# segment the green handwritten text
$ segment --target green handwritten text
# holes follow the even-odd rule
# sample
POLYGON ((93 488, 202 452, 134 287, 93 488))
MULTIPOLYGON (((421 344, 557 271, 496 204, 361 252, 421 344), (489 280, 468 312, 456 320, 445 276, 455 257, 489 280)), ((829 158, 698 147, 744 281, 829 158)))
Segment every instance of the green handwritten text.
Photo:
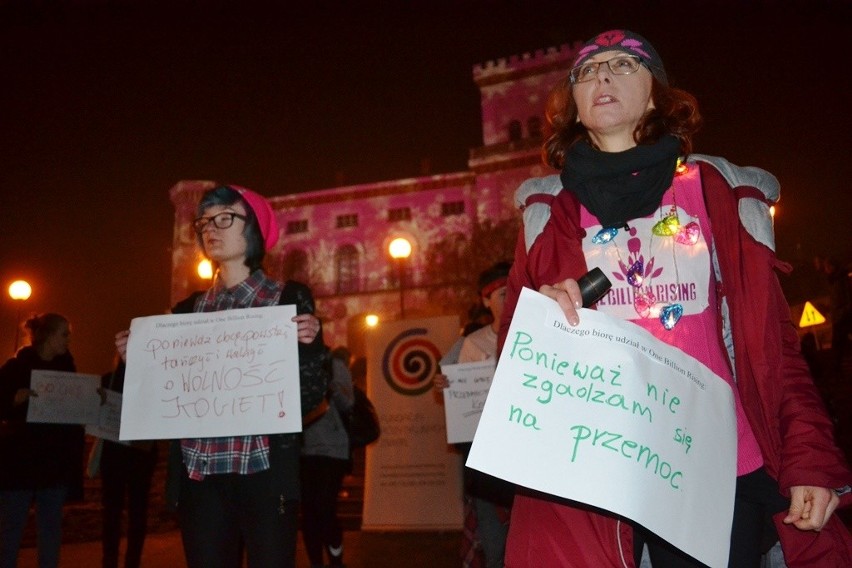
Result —
POLYGON ((683 477, 683 472, 674 470, 671 464, 661 459, 659 455, 649 447, 632 440, 627 439, 621 434, 595 428, 594 430, 584 425, 576 425, 569 428, 573 433, 573 447, 571 457, 571 462, 575 462, 578 456, 581 444, 590 445, 597 448, 609 450, 630 461, 634 461, 647 471, 651 471, 662 479, 668 482, 673 489, 680 489, 679 483, 683 477))

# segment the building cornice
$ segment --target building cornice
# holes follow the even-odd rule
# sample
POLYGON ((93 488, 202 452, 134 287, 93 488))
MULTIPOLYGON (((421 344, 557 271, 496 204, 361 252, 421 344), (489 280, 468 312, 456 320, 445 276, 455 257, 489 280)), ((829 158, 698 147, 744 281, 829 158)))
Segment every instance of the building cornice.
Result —
POLYGON ((468 166, 475 175, 520 167, 541 165, 542 161, 541 154, 541 147, 542 141, 538 139, 525 139, 517 141, 497 144, 471 149, 469 155, 468 166))
POLYGON ((412 178, 320 190, 296 194, 292 194, 275 197, 269 199, 274 209, 281 210, 346 201, 352 201, 389 196, 393 196, 449 188, 447 187, 473 185, 475 181, 475 175, 471 172, 459 172, 418 178, 412 178))
POLYGON ((577 42, 572 45, 564 44, 558 47, 551 47, 546 50, 538 50, 533 53, 525 53, 519 56, 513 56, 490 61, 473 67, 473 80, 481 88, 487 86, 544 74, 561 69, 567 71, 567 67, 582 44, 577 42))

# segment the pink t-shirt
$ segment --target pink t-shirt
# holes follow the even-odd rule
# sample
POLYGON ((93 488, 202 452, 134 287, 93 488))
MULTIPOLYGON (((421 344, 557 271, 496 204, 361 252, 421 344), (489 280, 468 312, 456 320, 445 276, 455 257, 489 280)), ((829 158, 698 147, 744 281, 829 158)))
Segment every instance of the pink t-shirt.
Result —
POLYGON ((639 325, 661 340, 698 360, 727 382, 734 392, 738 439, 737 456, 737 475, 748 474, 763 465, 761 452, 743 410, 718 327, 715 287, 716 281, 711 261, 712 233, 704 202, 698 167, 692 165, 687 171, 676 176, 672 186, 665 194, 659 210, 645 218, 630 220, 628 229, 620 229, 612 241, 604 244, 593 243, 592 239, 602 227, 595 217, 581 206, 581 223, 587 234, 583 241, 583 249, 589 268, 600 267, 612 283, 612 289, 596 304, 599 311, 639 325), (677 241, 675 237, 653 235, 652 228, 659 221, 675 211, 680 222, 697 240, 692 244, 677 241), (683 306, 683 315, 673 329, 667 331, 659 320, 659 311, 671 303, 683 306), (638 290, 628 282, 627 270, 640 258, 643 262, 644 281, 638 290))

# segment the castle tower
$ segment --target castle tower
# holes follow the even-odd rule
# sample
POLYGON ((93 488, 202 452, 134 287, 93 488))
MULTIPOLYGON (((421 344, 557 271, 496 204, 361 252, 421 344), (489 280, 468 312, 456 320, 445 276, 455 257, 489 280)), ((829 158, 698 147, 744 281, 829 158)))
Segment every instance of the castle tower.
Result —
POLYGON ((541 148, 545 131, 545 108, 548 94, 552 87, 567 76, 569 66, 581 44, 576 42, 573 46, 564 45, 508 58, 503 58, 473 67, 473 78, 480 90, 483 146, 470 150, 468 166, 476 176, 480 200, 480 218, 501 219, 516 214, 512 199, 515 188, 525 179, 554 173, 541 162, 541 148))

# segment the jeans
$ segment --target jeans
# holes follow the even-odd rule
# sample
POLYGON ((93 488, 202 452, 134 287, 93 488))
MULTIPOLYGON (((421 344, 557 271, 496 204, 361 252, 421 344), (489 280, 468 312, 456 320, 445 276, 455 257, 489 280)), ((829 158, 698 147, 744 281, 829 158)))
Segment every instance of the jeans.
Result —
POLYGON ((487 500, 476 497, 474 500, 477 514, 477 532, 484 552, 486 568, 503 568, 508 528, 508 524, 503 522, 500 517, 498 511, 501 507, 487 500))
MULTIPOLYGON (((729 567, 743 568, 748 567, 757 568, 761 567, 761 557, 766 539, 770 538, 770 544, 777 539, 777 535, 767 535, 768 519, 771 515, 783 510, 787 503, 777 490, 777 483, 761 468, 754 472, 740 476, 737 480, 729 558, 729 567)), ((642 545, 647 544, 653 568, 698 568, 705 566, 652 533, 640 527, 634 527, 634 558, 638 566, 642 545)))
MULTIPOLYGON (((348 460, 337 459, 323 456, 303 456, 301 461, 302 513, 302 534, 308 556, 312 565, 324 565, 324 551, 329 547, 336 549, 342 547, 343 535, 337 515, 338 494, 348 467, 348 460)), ((339 558, 332 558, 329 551, 329 563, 339 562, 339 558)))
POLYGON ((178 515, 188 568, 239 568, 242 564, 242 555, 245 550, 248 568, 295 568, 295 557, 298 523, 298 500, 284 500, 282 495, 273 493, 272 476, 282 473, 271 469, 249 475, 231 474, 209 475, 202 481, 190 480, 185 470, 182 474, 178 515))
POLYGON ((147 529, 148 496, 156 460, 156 451, 135 449, 110 442, 105 442, 100 466, 102 482, 103 528, 103 568, 119 568, 119 548, 121 537, 122 514, 126 502, 127 518, 127 547, 124 564, 125 568, 139 568, 147 529))
POLYGON ((61 532, 62 510, 68 489, 63 485, 43 489, 11 490, 0 491, 0 568, 16 568, 18 554, 31 503, 35 502, 36 512, 38 562, 39 568, 58 568, 61 543, 61 532))

